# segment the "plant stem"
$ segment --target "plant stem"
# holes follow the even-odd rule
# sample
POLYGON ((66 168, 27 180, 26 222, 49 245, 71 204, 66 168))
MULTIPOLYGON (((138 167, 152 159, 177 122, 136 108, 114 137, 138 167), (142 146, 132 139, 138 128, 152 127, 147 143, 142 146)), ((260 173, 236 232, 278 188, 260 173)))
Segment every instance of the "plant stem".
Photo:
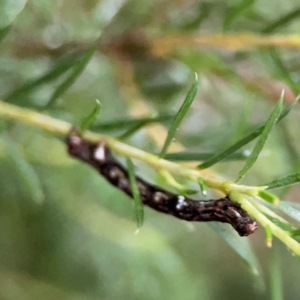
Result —
POLYGON ((230 195, 230 199, 239 203, 240 203, 243 209, 246 210, 249 215, 257 220, 264 228, 268 226, 269 226, 272 232, 272 234, 282 241, 285 244, 296 254, 300 257, 300 244, 295 240, 291 237, 283 230, 277 226, 271 221, 262 213, 257 209, 247 200, 240 194, 236 192, 232 192, 230 195))
MULTIPOLYGON (((157 156, 120 142, 112 137, 89 131, 85 131, 84 137, 94 142, 105 139, 109 147, 114 151, 123 156, 133 158, 141 161, 149 165, 158 170, 166 170, 180 175, 193 180, 200 178, 204 179, 208 187, 219 190, 226 194, 233 191, 239 192, 251 196, 256 196, 259 190, 265 189, 265 187, 245 186, 236 184, 231 182, 227 182, 220 179, 209 177, 198 170, 189 168, 179 164, 160 158, 157 156)), ((29 109, 23 108, 0 101, 0 116, 5 118, 17 120, 46 130, 55 134, 66 135, 72 127, 71 123, 56 119, 50 116, 33 111, 29 109)))

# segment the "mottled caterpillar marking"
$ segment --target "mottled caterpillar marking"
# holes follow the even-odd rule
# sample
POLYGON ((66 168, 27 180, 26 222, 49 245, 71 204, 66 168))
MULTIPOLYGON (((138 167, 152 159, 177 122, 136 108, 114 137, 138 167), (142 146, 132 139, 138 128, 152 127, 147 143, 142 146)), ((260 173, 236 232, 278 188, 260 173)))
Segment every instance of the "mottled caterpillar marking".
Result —
MULTIPOLYGON (((249 216, 239 205, 232 202, 226 197, 217 200, 199 201, 193 200, 181 195, 178 195, 151 184, 136 175, 136 180, 143 204, 148 206, 156 210, 176 217, 188 221, 214 221, 228 223, 238 232, 240 236, 246 236, 254 232, 257 228, 257 223, 249 217, 249 216)), ((73 128, 67 137, 67 141, 68 153, 72 156, 77 158, 85 162, 93 167, 113 185, 131 197, 133 196, 127 170, 115 160, 103 139, 98 143, 93 143, 81 137, 78 133, 77 129, 73 128)))

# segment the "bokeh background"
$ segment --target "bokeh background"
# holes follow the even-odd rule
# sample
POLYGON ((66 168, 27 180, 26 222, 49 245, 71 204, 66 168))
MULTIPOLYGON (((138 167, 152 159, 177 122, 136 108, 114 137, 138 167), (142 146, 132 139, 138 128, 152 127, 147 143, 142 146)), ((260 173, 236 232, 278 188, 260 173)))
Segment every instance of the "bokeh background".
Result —
MULTIPOLYGON (((159 152, 172 116, 176 113, 194 79, 194 71, 199 75, 199 92, 189 112, 179 129, 170 151, 187 150, 202 153, 216 153, 233 143, 265 120, 284 88, 285 92, 285 104, 291 102, 299 92, 299 54, 297 49, 252 46, 249 33, 261 35, 267 40, 270 34, 286 35, 299 32, 299 2, 295 0, 194 1, 190 0, 79 0, 1 0, 0 5, 0 99, 23 107, 27 107, 76 124, 91 111, 97 98, 102 102, 102 112, 93 129, 117 137, 123 136, 125 142, 150 152, 159 152), (136 118, 158 118, 158 123, 147 123, 132 135, 124 136, 126 131, 136 125, 136 118), (93 56, 82 64, 90 45, 98 39, 99 43, 93 56), (60 86, 77 68, 83 71, 64 89, 60 86), (212 35, 224 33, 228 38, 213 45, 217 38, 212 35), (208 41, 198 42, 204 36, 209 37, 208 41), (244 47, 244 42, 250 40, 250 46, 244 47)), ((266 247, 262 229, 249 238, 239 238, 229 225, 213 224, 189 224, 145 208, 145 223, 137 236, 133 204, 119 191, 107 184, 94 170, 67 156, 63 139, 36 128, 16 122, 1 119, 0 167, 0 300, 67 299, 73 300, 90 299, 188 299, 299 299, 300 261, 277 241, 271 250, 266 247)), ((275 128, 256 164, 244 181, 245 185, 258 185, 299 170, 299 110, 297 106, 289 116, 275 128)), ((211 171, 231 180, 235 179, 243 165, 243 161, 231 161, 212 166, 211 171)), ((275 191, 284 200, 299 202, 299 187, 275 191)), ((139 172, 152 181, 161 180, 147 167, 137 163, 139 172)), ((218 197, 211 191, 208 197, 218 197)), ((243 150, 251 150, 252 143, 243 150)))

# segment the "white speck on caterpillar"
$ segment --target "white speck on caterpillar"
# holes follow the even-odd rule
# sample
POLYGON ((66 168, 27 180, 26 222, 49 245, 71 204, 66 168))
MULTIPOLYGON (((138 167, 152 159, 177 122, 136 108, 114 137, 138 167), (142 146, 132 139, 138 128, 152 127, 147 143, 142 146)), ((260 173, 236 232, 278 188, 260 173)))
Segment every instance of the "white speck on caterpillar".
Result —
POLYGON ((185 197, 180 195, 179 197, 178 195, 178 201, 176 207, 177 210, 182 209, 183 206, 187 206, 187 203, 185 201, 185 197))
POLYGON ((231 212, 232 211, 234 213, 236 217, 241 218, 242 217, 238 212, 231 208, 229 208, 231 212))
POLYGON ((98 149, 97 147, 94 153, 94 158, 97 160, 101 161, 105 160, 105 147, 104 149, 103 145, 99 145, 98 149))
POLYGON ((74 145, 79 146, 81 143, 81 138, 77 136, 72 136, 71 139, 71 143, 74 145))
POLYGON ((153 198, 154 202, 157 202, 158 203, 162 200, 164 200, 164 194, 158 191, 159 192, 155 192, 153 198))

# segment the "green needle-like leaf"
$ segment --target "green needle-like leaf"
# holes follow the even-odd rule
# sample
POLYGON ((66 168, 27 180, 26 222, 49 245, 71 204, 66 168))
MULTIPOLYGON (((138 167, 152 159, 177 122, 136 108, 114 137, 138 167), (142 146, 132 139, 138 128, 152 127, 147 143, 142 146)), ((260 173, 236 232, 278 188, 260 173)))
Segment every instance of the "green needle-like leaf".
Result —
POLYGON ((135 176, 134 167, 134 166, 131 159, 130 158, 126 158, 127 165, 129 176, 132 192, 135 204, 135 212, 137 224, 138 229, 139 228, 143 225, 144 217, 143 205, 141 199, 140 195, 135 176))
MULTIPOLYGON (((265 214, 266 217, 271 221, 278 227, 285 231, 288 231, 291 236, 293 234, 291 234, 296 228, 294 226, 287 222, 283 222, 277 218, 273 217, 269 215, 265 214)), ((294 236, 292 237, 300 243, 300 236, 294 236)))
POLYGON ((53 106, 57 99, 70 88, 79 76, 81 75, 85 68, 88 63, 96 51, 98 46, 98 40, 92 44, 78 60, 77 60, 73 66, 71 74, 61 83, 52 95, 45 107, 46 108, 53 106))
POLYGON ((290 12, 285 15, 279 17, 281 18, 279 18, 271 23, 261 30, 262 33, 269 33, 273 32, 279 28, 287 25, 291 22, 296 20, 296 19, 300 17, 300 8, 295 9, 295 8, 290 12))
POLYGON ((272 232, 269 225, 268 224, 265 228, 265 238, 267 247, 271 248, 272 246, 272 232))
POLYGON ((268 189, 271 189, 283 187, 295 184, 300 182, 300 173, 294 173, 296 174, 289 175, 275 180, 265 184, 262 185, 264 186, 268 186, 268 189))
POLYGON ((277 226, 283 230, 286 231, 291 231, 295 229, 290 223, 281 221, 280 219, 274 217, 267 214, 264 215, 277 226))
POLYGON ((300 229, 298 228, 299 229, 292 230, 290 231, 290 235, 296 237, 294 236, 299 236, 300 234, 300 229))
MULTIPOLYGON (((263 131, 266 125, 265 123, 264 125, 258 128, 225 150, 199 165, 198 168, 200 169, 204 169, 209 167, 215 164, 224 159, 247 144, 249 143, 260 135, 263 131)), ((299 100, 299 95, 294 102, 285 107, 285 108, 280 115, 276 123, 277 123, 287 116, 292 109, 299 100)))
MULTIPOLYGON (((165 155, 165 159, 173 161, 199 161, 209 159, 213 157, 214 157, 214 153, 206 153, 188 152, 177 152, 173 153, 168 153, 165 155)), ((234 160, 245 160, 249 155, 246 154, 246 152, 242 152, 238 153, 234 153, 223 160, 225 160, 229 161, 234 160)))
POLYGON ((198 183, 202 194, 203 196, 207 196, 207 186, 205 182, 202 178, 198 177, 197 180, 198 183))
POLYGON ((258 261, 249 243, 249 240, 245 239, 241 239, 236 233, 225 225, 215 222, 210 222, 209 225, 216 233, 220 235, 227 244, 240 256, 249 267, 254 275, 259 276, 260 280, 261 278, 261 269, 258 261))
POLYGON ((227 31, 238 17, 242 15, 243 13, 248 11, 253 4, 257 1, 255 0, 242 0, 244 1, 240 1, 236 6, 234 6, 226 17, 224 21, 223 27, 223 31, 227 31))
POLYGON ((299 94, 300 92, 299 81, 299 77, 297 76, 286 67, 281 57, 278 49, 272 48, 268 48, 267 52, 270 58, 272 59, 273 65, 275 68, 275 75, 285 81, 295 94, 299 94))
POLYGON ((283 291, 283 282, 282 278, 281 261, 282 257, 280 254, 280 247, 278 247, 276 242, 275 241, 275 246, 272 248, 271 253, 270 275, 270 300, 284 300, 283 291))
POLYGON ((86 117, 82 120, 80 127, 80 128, 82 132, 90 128, 94 123, 100 112, 101 108, 101 104, 99 100, 96 100, 96 105, 92 112, 86 117))
POLYGON ((74 62, 77 56, 73 55, 70 57, 68 56, 67 58, 59 59, 53 67, 45 74, 38 78, 25 83, 20 87, 16 89, 9 94, 5 97, 5 101, 9 101, 13 100, 15 103, 15 99, 34 90, 36 88, 43 84, 47 83, 53 80, 54 80, 66 72, 74 65, 74 62))
POLYGON ((244 167, 239 173, 238 179, 235 181, 237 182, 241 180, 251 168, 253 166, 257 159, 269 135, 280 115, 282 108, 284 94, 282 92, 282 94, 280 98, 272 112, 265 125, 261 135, 260 136, 251 154, 246 160, 245 166, 244 167))
POLYGON ((124 129, 129 128, 133 128, 132 127, 142 123, 146 125, 146 124, 155 123, 163 123, 168 122, 172 119, 174 118, 174 114, 162 114, 156 117, 148 117, 135 119, 129 118, 125 118, 112 121, 101 122, 96 124, 92 127, 96 132, 97 130, 104 131, 111 131, 117 129, 123 128, 124 129))
POLYGON ((168 134, 161 151, 160 155, 159 155, 161 158, 165 156, 168 148, 174 137, 177 129, 179 125, 183 119, 191 105, 197 93, 198 83, 198 77, 196 73, 195 75, 195 80, 184 101, 173 121, 170 128, 169 129, 168 134))
POLYGON ((123 133, 118 137, 119 140, 123 140, 126 139, 134 134, 147 124, 147 122, 141 121, 135 124, 123 133))
POLYGON ((294 208, 287 204, 283 201, 281 201, 276 208, 278 208, 287 215, 297 221, 300 222, 300 211, 294 208))
POLYGON ((278 205, 279 201, 278 197, 272 193, 269 192, 265 190, 261 190, 258 192, 258 196, 264 200, 274 205, 278 205))
POLYGON ((24 158, 17 144, 15 144, 9 137, 2 136, 2 139, 5 143, 7 155, 9 156, 13 164, 13 165, 21 179, 21 185, 30 196, 33 201, 39 204, 44 201, 44 195, 40 179, 34 169, 24 158))
POLYGON ((10 31, 12 27, 11 25, 8 26, 4 28, 1 28, 0 31, 0 42, 7 36, 10 31))

